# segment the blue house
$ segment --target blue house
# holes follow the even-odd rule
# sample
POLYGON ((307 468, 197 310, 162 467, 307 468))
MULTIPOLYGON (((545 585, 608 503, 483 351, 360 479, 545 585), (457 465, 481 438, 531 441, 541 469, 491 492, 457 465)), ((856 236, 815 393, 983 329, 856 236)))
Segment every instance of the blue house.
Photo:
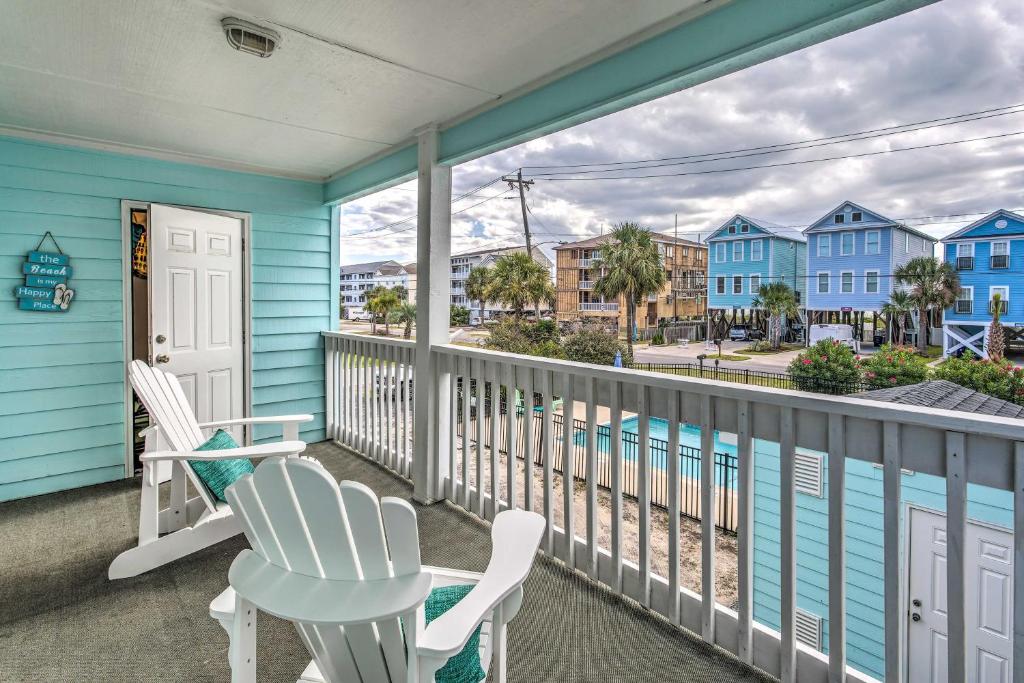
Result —
POLYGON ((708 309, 750 309, 760 285, 770 282, 784 282, 796 291, 798 303, 803 301, 805 286, 806 242, 801 234, 792 229, 737 214, 727 221, 706 240, 709 250, 709 284, 708 309))
POLYGON ((943 241, 944 259, 959 272, 961 287, 961 293, 954 305, 946 310, 943 321, 943 347, 945 356, 967 350, 981 357, 987 357, 988 328, 991 321, 993 294, 1001 294, 1002 322, 1009 339, 1019 338, 1024 332, 1024 229, 1024 217, 1011 211, 1000 209, 946 237, 943 241))
POLYGON ((850 202, 844 202, 804 230, 807 240, 807 273, 808 283, 807 310, 810 323, 823 323, 835 320, 854 324, 862 334, 865 314, 878 314, 894 289, 893 270, 916 257, 933 255, 935 238, 850 202))

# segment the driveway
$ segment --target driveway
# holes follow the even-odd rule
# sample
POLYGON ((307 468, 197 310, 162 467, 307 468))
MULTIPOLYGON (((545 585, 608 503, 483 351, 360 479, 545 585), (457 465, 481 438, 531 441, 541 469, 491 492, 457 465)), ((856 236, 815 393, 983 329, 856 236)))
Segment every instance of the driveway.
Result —
MULTIPOLYGON (((634 346, 634 357, 637 362, 666 364, 681 363, 697 363, 699 355, 706 354, 705 364, 713 365, 717 352, 717 347, 713 344, 708 347, 702 342, 693 342, 686 346, 672 345, 655 347, 647 346, 634 346)), ((770 371, 785 371, 790 362, 798 355, 799 351, 794 350, 774 354, 749 356, 749 360, 741 361, 720 360, 720 368, 753 368, 770 371)), ((723 354, 745 355, 740 350, 748 347, 750 343, 725 341, 722 345, 723 354)))

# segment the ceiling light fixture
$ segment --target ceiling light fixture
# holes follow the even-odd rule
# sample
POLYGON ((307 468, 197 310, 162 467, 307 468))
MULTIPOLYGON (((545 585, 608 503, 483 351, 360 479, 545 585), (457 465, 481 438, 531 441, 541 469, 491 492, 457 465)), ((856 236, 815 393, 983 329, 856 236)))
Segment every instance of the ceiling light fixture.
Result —
POLYGON ((234 49, 263 58, 270 57, 281 41, 280 34, 270 29, 233 17, 225 17, 221 22, 227 41, 234 49))

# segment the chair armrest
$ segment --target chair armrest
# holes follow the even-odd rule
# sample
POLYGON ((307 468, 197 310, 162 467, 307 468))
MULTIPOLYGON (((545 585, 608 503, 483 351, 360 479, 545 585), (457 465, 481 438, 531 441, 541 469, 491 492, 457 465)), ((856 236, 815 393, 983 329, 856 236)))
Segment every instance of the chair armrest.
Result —
POLYGON ((443 659, 449 658, 463 648, 473 632, 500 603, 518 591, 530 572, 544 530, 545 520, 538 514, 521 510, 507 510, 496 517, 492 527, 492 553, 487 569, 474 588, 452 608, 430 623, 417 643, 417 653, 422 656, 443 659))
POLYGON ((306 444, 300 441, 285 441, 228 449, 197 451, 159 451, 143 453, 139 460, 145 462, 187 460, 205 460, 209 461, 240 458, 264 458, 274 456, 286 456, 298 454, 305 450, 306 444))
POLYGON ((312 415, 306 414, 298 414, 296 415, 257 417, 249 417, 210 422, 202 423, 198 425, 200 429, 208 429, 218 427, 253 424, 295 424, 312 421, 314 419, 312 415))

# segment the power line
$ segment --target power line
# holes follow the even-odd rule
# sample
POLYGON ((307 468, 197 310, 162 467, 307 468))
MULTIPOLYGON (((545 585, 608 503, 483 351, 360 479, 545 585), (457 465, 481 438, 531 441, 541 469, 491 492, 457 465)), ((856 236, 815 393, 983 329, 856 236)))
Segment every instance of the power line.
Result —
MULTIPOLYGON (((374 234, 370 235, 370 231, 366 231, 350 235, 342 235, 343 239, 347 240, 364 239, 371 237, 375 237, 380 238, 411 231, 417 229, 416 224, 405 228, 394 230, 383 236, 374 234)), ((458 215, 492 200, 502 198, 512 199, 514 197, 506 197, 504 191, 496 195, 490 196, 483 200, 454 212, 452 212, 452 216, 458 215)), ((376 233, 377 231, 371 231, 376 233)))
MULTIPOLYGON (((576 164, 526 166, 522 169, 587 168, 602 166, 615 166, 633 164, 652 164, 658 162, 678 162, 715 157, 726 159, 735 157, 721 155, 753 156, 751 152, 774 153, 761 151, 770 150, 781 152, 793 150, 779 150, 775 148, 808 145, 808 147, 798 147, 794 149, 803 149, 822 145, 813 143, 836 144, 892 134, 910 132, 1019 113, 1024 113, 1024 102, 1012 105, 922 121, 810 139, 716 152, 638 160, 576 164), (910 130, 896 130, 902 128, 910 128, 910 130), (849 140, 840 140, 840 138, 852 138, 849 140)), ((555 175, 559 173, 533 173, 532 176, 555 175)), ((602 169, 605 171, 629 169, 602 169)), ((694 160, 687 163, 699 163, 694 160)))
POLYGON ((862 153, 842 155, 812 159, 742 167, 673 173, 640 175, 616 176, 562 177, 544 177, 537 180, 550 181, 614 180, 644 179, 714 174, 793 166, 831 161, 868 157, 901 152, 942 147, 961 144, 1005 138, 1024 134, 1024 130, 1007 133, 899 148, 862 153))

